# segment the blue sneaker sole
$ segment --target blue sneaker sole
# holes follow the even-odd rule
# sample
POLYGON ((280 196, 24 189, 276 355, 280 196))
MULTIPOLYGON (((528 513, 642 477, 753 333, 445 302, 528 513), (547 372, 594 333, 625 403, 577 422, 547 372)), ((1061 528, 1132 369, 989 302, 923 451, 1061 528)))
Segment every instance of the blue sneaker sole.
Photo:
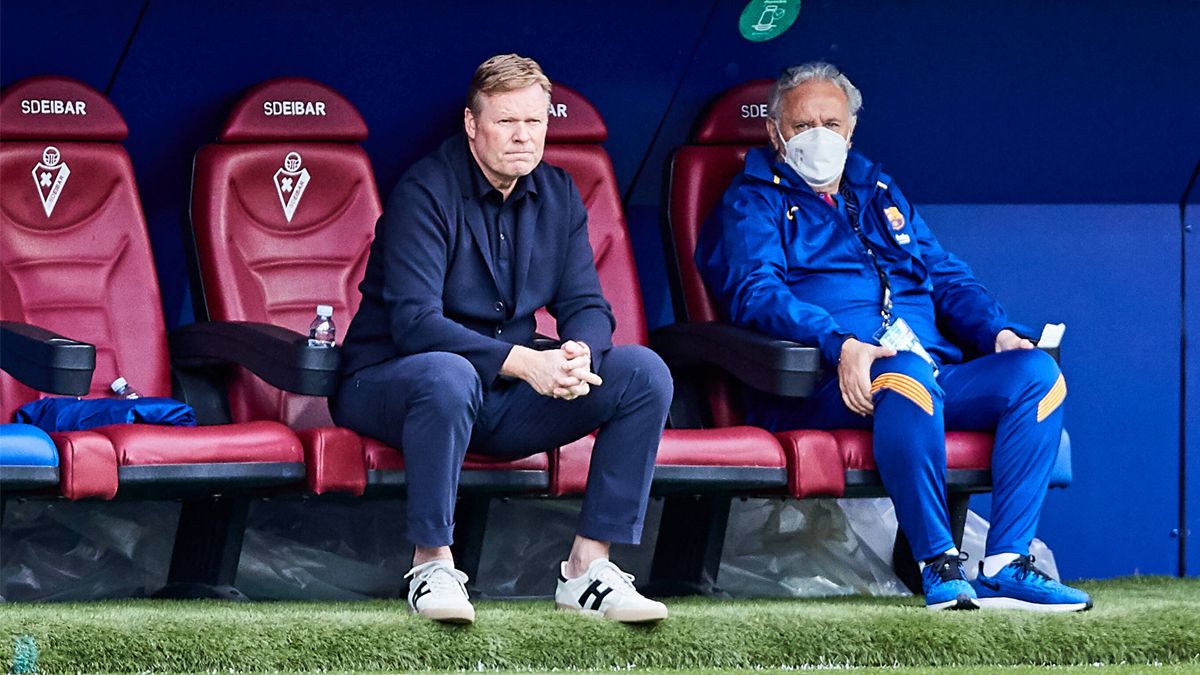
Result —
POLYGON ((990 598, 980 598, 978 602, 983 609, 1010 609, 1028 611, 1056 613, 1078 612, 1090 610, 1093 606, 1091 600, 1081 603, 1065 603, 1053 604, 1032 602, 1006 597, 994 597, 990 598))
POLYGON ((977 610, 981 607, 977 598, 974 598, 964 593, 960 593, 955 599, 939 603, 931 604, 927 604, 926 608, 932 611, 953 610, 977 610))

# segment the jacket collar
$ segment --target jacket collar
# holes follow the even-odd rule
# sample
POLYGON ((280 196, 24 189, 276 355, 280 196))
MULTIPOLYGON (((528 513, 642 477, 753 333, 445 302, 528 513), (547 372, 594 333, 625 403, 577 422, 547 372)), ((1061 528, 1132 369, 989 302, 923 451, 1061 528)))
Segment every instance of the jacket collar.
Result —
MULTIPOLYGON (((490 183, 472 154, 465 133, 460 133, 452 144, 452 148, 459 156, 460 161, 453 162, 457 176, 456 177, 465 197, 480 201, 490 198, 493 193, 498 195, 499 191, 490 183)), ((535 196, 538 192, 540 162, 537 168, 529 175, 518 178, 509 199, 519 198, 527 193, 535 196)))
MULTIPOLYGON (((486 179, 470 151, 465 134, 461 133, 445 142, 448 159, 462 198, 466 225, 470 231, 476 247, 483 258, 497 291, 507 286, 498 283, 488 234, 482 208, 483 200, 496 190, 486 179)), ((514 298, 504 298, 510 306, 515 306, 519 299, 531 264, 533 247, 535 243, 527 233, 521 233, 516 237, 514 298)), ((540 162, 531 174, 521 177, 509 199, 526 193, 532 198, 537 196, 539 186, 544 179, 546 170, 540 162)), ((524 217, 533 220, 541 207, 537 199, 532 199, 524 217)))
MULTIPOLYGON (((816 192, 784 161, 779 158, 772 146, 752 148, 747 154, 744 175, 750 179, 775 184, 786 190, 808 194, 816 197, 816 192)), ((871 160, 855 150, 851 150, 848 155, 842 181, 856 193, 861 203, 865 203, 875 190, 882 174, 882 165, 871 160)))

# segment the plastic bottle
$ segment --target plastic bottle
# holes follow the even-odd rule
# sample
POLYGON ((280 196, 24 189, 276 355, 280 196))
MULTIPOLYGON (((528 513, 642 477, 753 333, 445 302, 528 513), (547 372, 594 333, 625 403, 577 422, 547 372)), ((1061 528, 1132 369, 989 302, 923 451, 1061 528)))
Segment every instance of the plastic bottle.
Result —
POLYGON ((336 338, 336 327, 332 318, 333 308, 328 305, 317 305, 316 310, 316 316, 310 325, 308 345, 314 347, 334 347, 336 338))
POLYGON ((141 396, 127 381, 124 377, 117 377, 109 387, 118 398, 127 399, 131 400, 141 398, 141 396))

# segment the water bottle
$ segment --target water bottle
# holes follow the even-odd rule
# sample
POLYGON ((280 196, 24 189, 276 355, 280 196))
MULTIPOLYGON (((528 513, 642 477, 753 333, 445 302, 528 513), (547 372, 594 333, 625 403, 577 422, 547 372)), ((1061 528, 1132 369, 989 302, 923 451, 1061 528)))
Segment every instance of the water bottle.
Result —
POLYGON ((131 400, 141 398, 141 396, 127 381, 124 377, 117 377, 109 387, 118 398, 131 400))
POLYGON ((335 346, 336 327, 332 318, 333 308, 328 305, 317 305, 316 310, 316 316, 310 325, 308 345, 312 347, 331 347, 335 346))

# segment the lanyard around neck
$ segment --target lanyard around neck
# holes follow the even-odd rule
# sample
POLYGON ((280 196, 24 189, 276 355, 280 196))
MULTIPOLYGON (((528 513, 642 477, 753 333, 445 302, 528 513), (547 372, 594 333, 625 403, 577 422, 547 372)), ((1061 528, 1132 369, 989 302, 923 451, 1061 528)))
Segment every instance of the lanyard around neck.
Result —
POLYGON ((874 248, 866 236, 861 225, 858 201, 856 196, 844 181, 839 188, 839 194, 845 202, 847 217, 854 232, 876 271, 880 281, 881 289, 880 311, 883 327, 887 328, 891 322, 893 304, 889 278, 879 261, 874 248))

